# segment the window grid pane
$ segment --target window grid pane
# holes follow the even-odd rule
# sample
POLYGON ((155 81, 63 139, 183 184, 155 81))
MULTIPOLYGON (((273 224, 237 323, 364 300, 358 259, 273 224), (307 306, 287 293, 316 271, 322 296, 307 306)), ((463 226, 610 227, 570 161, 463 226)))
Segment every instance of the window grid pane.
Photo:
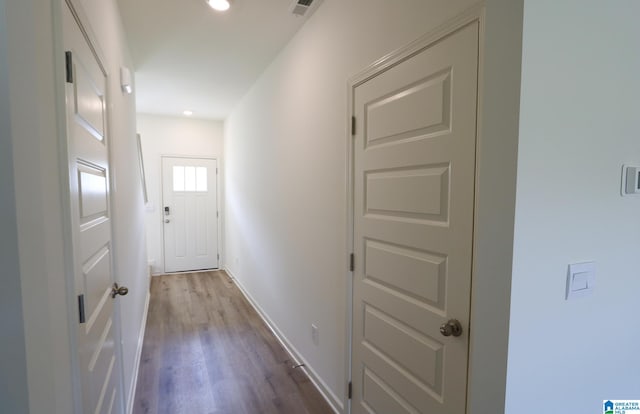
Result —
POLYGON ((185 168, 185 191, 195 191, 196 189, 196 168, 192 166, 188 166, 186 167, 185 168))
POLYGON ((184 183, 185 173, 184 166, 173 166, 173 191, 177 192, 181 192, 185 190, 185 181, 184 183))
POLYGON ((206 192, 208 191, 207 174, 207 168, 205 167, 197 167, 196 170, 196 191, 201 192, 206 192))

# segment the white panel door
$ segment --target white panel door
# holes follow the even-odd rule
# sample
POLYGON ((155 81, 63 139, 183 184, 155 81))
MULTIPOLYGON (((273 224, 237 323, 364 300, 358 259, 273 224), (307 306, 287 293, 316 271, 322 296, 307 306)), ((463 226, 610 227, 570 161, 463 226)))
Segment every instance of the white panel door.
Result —
POLYGON ((465 413, 474 203, 478 48, 478 24, 473 23, 453 33, 422 51, 356 87, 354 93, 354 113, 357 121, 354 139, 354 246, 355 262, 353 296, 352 371, 353 392, 352 413, 388 413, 461 414, 465 413), (459 336, 441 334, 441 326, 457 318, 463 331, 459 336))
POLYGON ((163 206, 162 215, 164 226, 164 255, 166 272, 189 271, 218 268, 218 223, 217 200, 217 161, 213 159, 202 159, 162 157, 163 177, 163 206))
POLYGON ((112 291, 114 283, 111 231, 109 178, 109 137, 107 132, 106 95, 107 75, 101 62, 70 10, 65 5, 63 14, 65 51, 68 63, 66 94, 68 156, 75 283, 75 290, 78 296, 79 323, 78 328, 78 349, 84 413, 123 413, 123 401, 121 393, 122 366, 119 357, 119 327, 114 314, 115 309, 112 291))

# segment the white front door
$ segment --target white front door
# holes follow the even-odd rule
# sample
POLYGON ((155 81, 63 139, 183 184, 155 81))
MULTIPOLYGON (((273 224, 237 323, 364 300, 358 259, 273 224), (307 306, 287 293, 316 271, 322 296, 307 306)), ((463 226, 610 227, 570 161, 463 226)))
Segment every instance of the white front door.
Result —
POLYGON ((163 179, 163 204, 162 217, 164 225, 164 256, 166 272, 189 271, 218 268, 218 222, 217 199, 217 161, 212 159, 162 157, 163 179))
POLYGON ((73 244, 75 291, 78 296, 78 346, 83 406, 83 413, 123 413, 123 405, 121 381, 122 376, 119 349, 119 326, 114 314, 115 309, 112 288, 114 283, 109 181, 109 135, 107 131, 106 96, 107 76, 103 65, 69 9, 65 5, 63 14, 64 40, 67 61, 66 100, 68 157, 72 235, 73 244))
POLYGON ((478 53, 478 24, 474 22, 458 30, 418 53, 357 86, 354 91, 354 114, 356 118, 356 133, 354 137, 354 247, 355 261, 353 295, 352 370, 352 413, 416 413, 461 414, 465 412, 470 309, 475 172, 478 53), (453 322, 441 332, 441 326, 454 318, 461 329, 453 322))

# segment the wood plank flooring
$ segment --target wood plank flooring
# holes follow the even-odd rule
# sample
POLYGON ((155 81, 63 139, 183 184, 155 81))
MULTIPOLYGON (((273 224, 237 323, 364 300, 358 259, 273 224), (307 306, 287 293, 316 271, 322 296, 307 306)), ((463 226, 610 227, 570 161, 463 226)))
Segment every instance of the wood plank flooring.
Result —
POLYGON ((224 271, 201 273, 169 275, 152 278, 150 304, 134 405, 134 414, 152 413, 165 414, 256 414, 270 413, 315 414, 334 413, 300 368, 292 368, 294 362, 224 271))

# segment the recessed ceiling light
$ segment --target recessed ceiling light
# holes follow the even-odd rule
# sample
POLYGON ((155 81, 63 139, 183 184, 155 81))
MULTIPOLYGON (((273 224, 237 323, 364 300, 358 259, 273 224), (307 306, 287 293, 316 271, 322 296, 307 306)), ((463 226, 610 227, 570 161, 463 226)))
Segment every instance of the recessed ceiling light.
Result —
POLYGON ((186 110, 182 113, 186 116, 191 116, 193 115, 193 111, 187 110, 186 110))
POLYGON ((229 9, 230 8, 230 4, 228 0, 206 0, 209 6, 215 10, 220 11, 225 11, 229 9))

